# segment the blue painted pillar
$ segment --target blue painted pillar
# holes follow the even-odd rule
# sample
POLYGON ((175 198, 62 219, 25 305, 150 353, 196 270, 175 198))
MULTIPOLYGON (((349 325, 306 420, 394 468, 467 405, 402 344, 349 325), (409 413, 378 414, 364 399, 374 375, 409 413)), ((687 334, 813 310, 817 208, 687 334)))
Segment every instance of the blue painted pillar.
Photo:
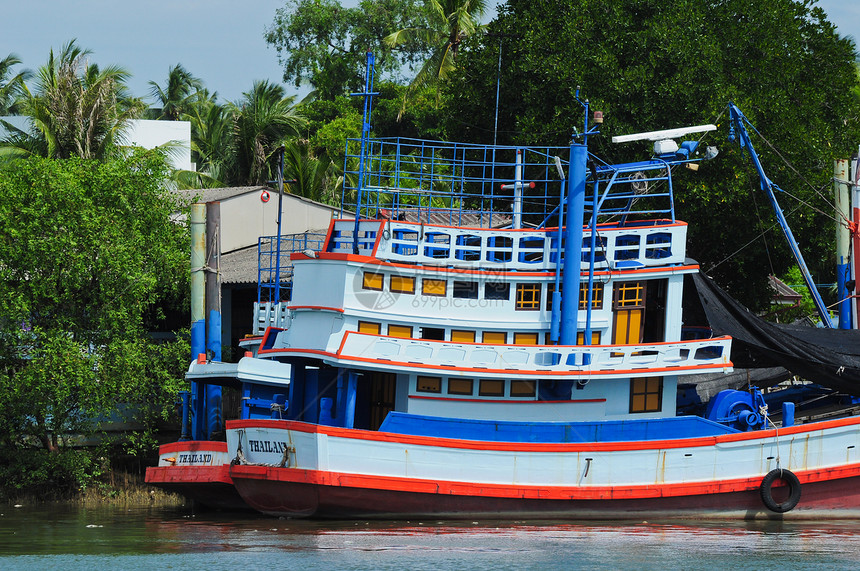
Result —
MULTIPOLYGON (((205 257, 206 253, 205 234, 206 205, 201 203, 191 204, 191 261, 191 327, 190 336, 192 361, 197 360, 199 354, 206 352, 205 310, 205 257)), ((196 440, 203 440, 207 438, 205 418, 206 402, 205 383, 191 382, 191 439, 196 440)))
MULTIPOLYGON (((836 270, 838 307, 839 329, 852 329, 852 305, 850 296, 854 293, 847 290, 846 283, 850 278, 850 250, 851 238, 850 231, 846 223, 837 222, 836 235, 836 244, 837 266, 836 270)), ((852 216, 850 189, 847 183, 850 179, 850 165, 848 160, 836 160, 834 164, 834 190, 836 207, 839 214, 846 220, 851 220, 852 216)))
POLYGON ((571 144, 568 184, 567 210, 565 216, 565 237, 561 305, 560 345, 576 345, 579 304, 579 285, 580 281, 583 234, 585 187, 588 151, 585 145, 571 144))
MULTIPOLYGON (((205 298, 207 329, 207 355, 214 361, 222 361, 221 281, 220 276, 220 257, 221 251, 220 229, 221 225, 220 208, 220 202, 214 201, 206 204, 206 263, 205 298)), ((206 388, 207 435, 211 438, 213 434, 223 432, 222 403, 222 391, 220 386, 209 384, 206 388)))

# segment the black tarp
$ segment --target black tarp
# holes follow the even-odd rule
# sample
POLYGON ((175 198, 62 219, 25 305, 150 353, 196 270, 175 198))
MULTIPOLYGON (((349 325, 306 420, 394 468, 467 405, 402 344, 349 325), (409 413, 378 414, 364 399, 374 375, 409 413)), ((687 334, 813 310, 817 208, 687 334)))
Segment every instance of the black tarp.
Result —
MULTIPOLYGON (((770 323, 758 317, 732 298, 704 274, 694 274, 692 278, 708 322, 715 336, 730 335, 732 339, 731 361, 737 369, 783 367, 802 378, 835 390, 854 395, 860 395, 860 330, 828 329, 804 326, 770 323)), ((758 386, 767 386, 766 381, 758 386)))

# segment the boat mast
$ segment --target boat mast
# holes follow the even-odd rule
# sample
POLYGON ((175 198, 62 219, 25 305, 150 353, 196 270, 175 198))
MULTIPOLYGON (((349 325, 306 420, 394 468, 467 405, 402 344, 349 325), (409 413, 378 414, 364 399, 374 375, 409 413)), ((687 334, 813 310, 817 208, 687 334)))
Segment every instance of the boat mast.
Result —
POLYGON ((370 91, 373 86, 375 57, 372 52, 368 51, 366 55, 366 69, 365 88, 363 93, 353 93, 352 96, 364 96, 363 121, 360 148, 358 183, 356 198, 356 203, 355 222, 353 240, 353 254, 359 254, 359 221, 361 217, 361 211, 362 193, 364 184, 365 164, 366 147, 371 126, 370 121, 372 106, 372 97, 379 93, 370 91))
POLYGON ((767 178, 744 123, 750 123, 740 110, 734 103, 730 103, 731 123, 729 141, 733 141, 737 135, 741 149, 746 149, 752 160, 758 174, 762 190, 766 192, 782 230, 798 264, 823 324, 829 328, 833 327, 826 307, 819 294, 796 241, 773 192, 773 188, 781 189, 767 178))

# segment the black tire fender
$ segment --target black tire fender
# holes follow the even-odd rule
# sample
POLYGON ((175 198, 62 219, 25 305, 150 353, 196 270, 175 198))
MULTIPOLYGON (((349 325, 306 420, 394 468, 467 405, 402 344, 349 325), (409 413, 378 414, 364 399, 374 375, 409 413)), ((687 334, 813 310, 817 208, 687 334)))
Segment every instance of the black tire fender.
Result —
POLYGON ((801 495, 801 485, 797 476, 792 472, 786 469, 774 469, 767 474, 762 481, 760 487, 760 493, 763 504, 771 511, 778 513, 784 513, 793 509, 799 502, 801 495), (776 480, 781 480, 785 482, 789 489, 789 496, 787 500, 781 503, 777 503, 773 498, 772 487, 776 480))

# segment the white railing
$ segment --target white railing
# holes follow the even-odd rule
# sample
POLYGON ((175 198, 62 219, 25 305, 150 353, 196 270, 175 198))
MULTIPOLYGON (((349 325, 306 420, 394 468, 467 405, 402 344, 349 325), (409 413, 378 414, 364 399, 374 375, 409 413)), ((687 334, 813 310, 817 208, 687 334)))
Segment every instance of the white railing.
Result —
POLYGON ((352 332, 348 332, 338 355, 341 359, 373 360, 375 365, 386 364, 399 368, 414 368, 455 367, 466 374, 479 374, 485 370, 510 371, 510 375, 539 375, 549 372, 567 372, 573 375, 584 373, 599 376, 630 376, 631 371, 652 372, 656 375, 700 373, 704 370, 731 369, 730 354, 731 339, 726 337, 692 341, 635 345, 569 346, 510 345, 465 344, 389 337, 352 332))
MULTIPOLYGON (((426 264, 436 264, 538 271, 555 270, 556 264, 558 239, 557 230, 518 230, 461 228, 394 221, 360 221, 359 226, 359 253, 371 256, 376 249, 376 257, 387 260, 426 264)), ((599 228, 595 254, 595 269, 652 267, 680 264, 685 260, 686 224, 681 223, 671 224, 599 228)), ((353 237, 356 223, 351 220, 333 221, 332 237, 326 249, 331 252, 353 253, 353 237)), ((583 270, 588 270, 591 231, 585 230, 583 240, 581 266, 583 270)))
POLYGON ((254 315, 252 327, 252 335, 263 335, 268 327, 276 327, 286 329, 289 327, 290 319, 289 307, 287 302, 254 302, 254 315))

